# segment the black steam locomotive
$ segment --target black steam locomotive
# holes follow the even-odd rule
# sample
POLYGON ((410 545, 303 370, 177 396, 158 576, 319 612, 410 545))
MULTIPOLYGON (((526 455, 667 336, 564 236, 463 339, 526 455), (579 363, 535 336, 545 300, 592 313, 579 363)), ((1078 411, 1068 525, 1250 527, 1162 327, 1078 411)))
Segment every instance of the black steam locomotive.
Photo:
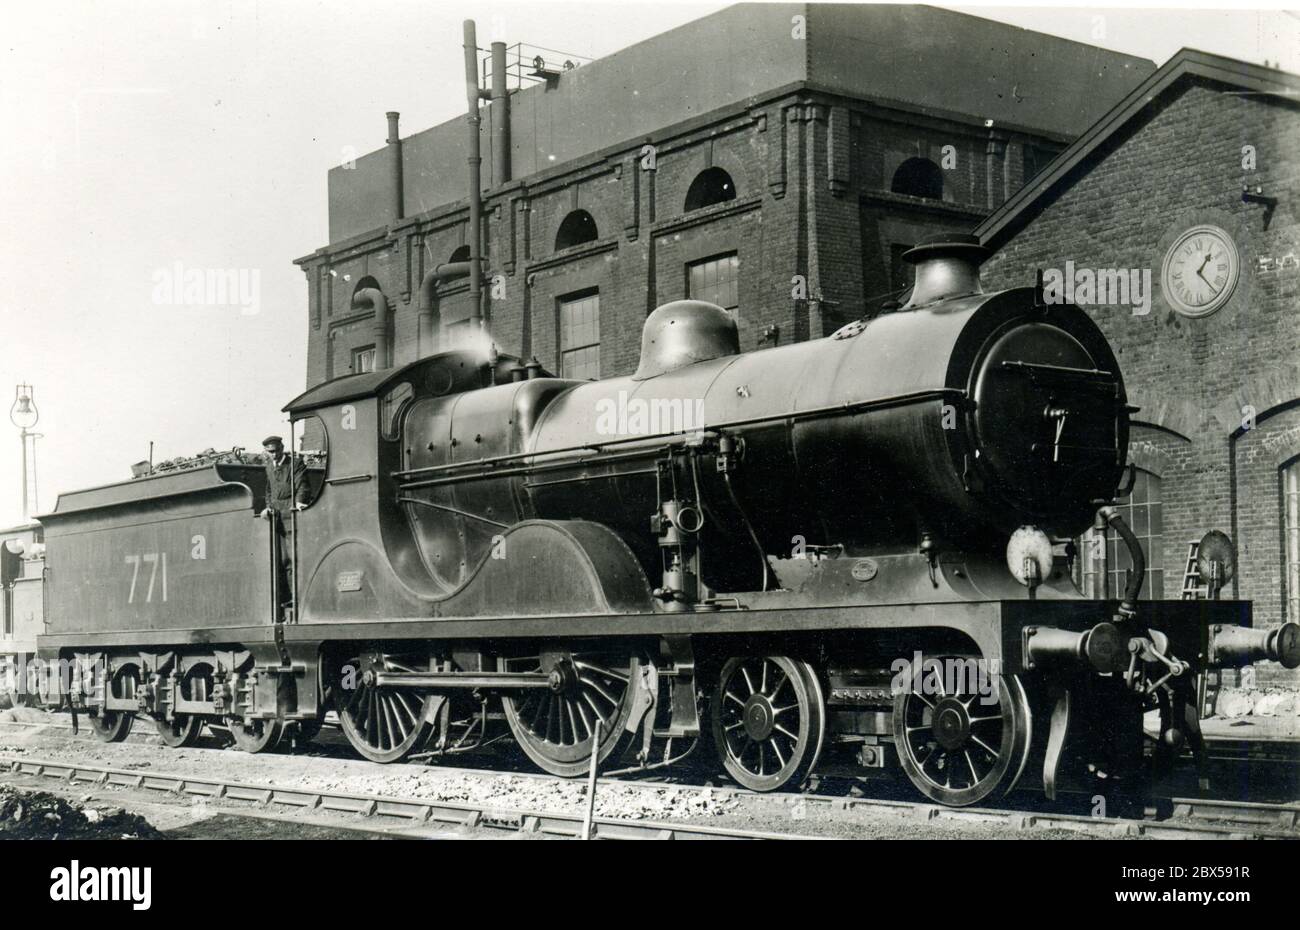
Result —
POLYGON ((802 784, 829 749, 847 749, 861 766, 899 765, 921 793, 943 804, 971 805, 1028 777, 1051 793, 1068 780, 1139 785, 1147 766, 1143 714, 1159 709, 1158 759, 1198 745, 1195 681, 1203 670, 1268 659, 1300 665, 1300 627, 1253 632, 1248 602, 1140 600, 1143 552, 1111 504, 1125 476, 1130 410, 1116 360, 1098 328, 1075 306, 1046 304, 1038 287, 982 293, 977 243, 959 238, 915 248, 916 282, 907 305, 814 341, 741 354, 734 320, 714 304, 678 300, 646 318, 640 363, 633 376, 586 383, 561 379, 484 347, 445 352, 394 369, 339 378, 307 391, 284 408, 326 464, 308 472, 312 502, 285 532, 262 519, 262 471, 229 463, 63 495, 46 517, 48 622, 39 650, 77 668, 60 698, 108 740, 122 740, 138 715, 152 718, 168 745, 192 743, 205 724, 223 727, 249 752, 313 734, 331 708, 356 751, 377 762, 466 751, 498 736, 503 723, 520 748, 545 771, 571 777, 590 765, 666 766, 704 745, 739 784, 761 791, 802 784), (1122 598, 1084 598, 1072 580, 1073 540, 1100 511, 1129 546, 1136 569, 1122 598), (280 573, 281 546, 291 546, 292 575, 280 573))

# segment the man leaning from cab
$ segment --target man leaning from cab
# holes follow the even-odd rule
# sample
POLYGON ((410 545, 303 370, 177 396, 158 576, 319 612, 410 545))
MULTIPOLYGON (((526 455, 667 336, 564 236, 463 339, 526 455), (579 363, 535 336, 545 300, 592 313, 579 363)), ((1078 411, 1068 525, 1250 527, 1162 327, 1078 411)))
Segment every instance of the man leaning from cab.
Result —
POLYGON ((291 510, 304 510, 307 504, 310 492, 306 466, 302 459, 285 451, 282 437, 273 435, 263 440, 263 448, 266 454, 265 468, 267 484, 266 504, 261 516, 270 519, 273 513, 284 519, 291 510))

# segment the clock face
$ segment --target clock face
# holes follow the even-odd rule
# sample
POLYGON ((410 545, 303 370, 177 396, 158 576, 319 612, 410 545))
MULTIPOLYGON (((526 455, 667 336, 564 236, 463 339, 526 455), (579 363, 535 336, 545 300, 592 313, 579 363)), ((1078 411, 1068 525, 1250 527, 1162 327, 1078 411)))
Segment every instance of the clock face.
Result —
POLYGON ((1199 225, 1191 228, 1179 236, 1164 257, 1161 280, 1164 297, 1177 312, 1190 317, 1203 317, 1215 312, 1228 301, 1237 283, 1239 274, 1239 257, 1234 240, 1223 230, 1213 225, 1199 225))

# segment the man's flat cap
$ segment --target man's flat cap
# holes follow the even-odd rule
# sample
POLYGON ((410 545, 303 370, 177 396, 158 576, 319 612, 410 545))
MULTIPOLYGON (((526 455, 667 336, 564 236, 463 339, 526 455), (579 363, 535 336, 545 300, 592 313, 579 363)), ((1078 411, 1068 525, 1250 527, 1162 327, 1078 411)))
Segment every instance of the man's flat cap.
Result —
POLYGON ((266 437, 262 442, 262 445, 265 446, 275 444, 283 445, 283 438, 276 435, 266 437))

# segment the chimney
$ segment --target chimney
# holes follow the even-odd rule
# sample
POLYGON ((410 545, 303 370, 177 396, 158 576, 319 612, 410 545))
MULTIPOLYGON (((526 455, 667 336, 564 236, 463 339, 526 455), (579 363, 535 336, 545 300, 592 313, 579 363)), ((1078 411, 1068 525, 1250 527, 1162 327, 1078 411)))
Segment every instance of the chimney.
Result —
POLYGON ((982 293, 978 268, 990 254, 975 235, 945 233, 927 239, 902 255, 905 261, 915 265, 915 278, 910 298, 900 310, 905 311, 928 305, 944 299, 982 293))
POLYGON ((511 179, 510 134, 510 104, 507 86, 507 71, 506 46, 504 42, 492 42, 491 47, 491 70, 490 127, 492 162, 491 171, 491 186, 495 188, 503 185, 511 179))
POLYGON ((476 24, 472 19, 463 22, 464 57, 467 109, 467 127, 469 135, 469 155, 467 160, 469 171, 470 294, 471 306, 470 327, 476 335, 482 328, 482 244, 481 221, 482 204, 481 187, 481 154, 479 101, 482 95, 478 85, 478 64, 476 38, 476 24))
POLYGON ((398 126, 400 113, 390 110, 386 115, 388 123, 387 149, 390 162, 390 170, 392 193, 391 218, 394 222, 404 217, 404 209, 402 146, 398 126))

